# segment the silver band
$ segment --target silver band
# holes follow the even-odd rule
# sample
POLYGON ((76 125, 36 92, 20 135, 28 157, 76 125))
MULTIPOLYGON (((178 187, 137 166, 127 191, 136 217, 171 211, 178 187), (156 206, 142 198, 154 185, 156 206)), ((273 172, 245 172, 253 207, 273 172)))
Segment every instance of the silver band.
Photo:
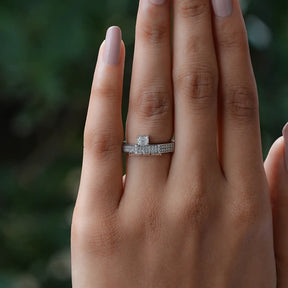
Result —
POLYGON ((123 143, 123 152, 132 155, 160 155, 168 153, 173 153, 175 148, 175 143, 173 139, 171 143, 159 144, 150 144, 149 141, 149 136, 139 136, 137 139, 137 143, 136 145, 132 145, 126 144, 126 142, 123 143))

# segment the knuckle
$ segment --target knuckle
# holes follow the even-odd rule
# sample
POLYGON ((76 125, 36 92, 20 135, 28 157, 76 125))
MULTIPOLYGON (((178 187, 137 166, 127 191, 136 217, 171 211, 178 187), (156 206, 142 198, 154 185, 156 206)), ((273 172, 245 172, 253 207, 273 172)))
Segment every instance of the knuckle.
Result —
MULTIPOLYGON (((165 42, 169 35, 169 30, 166 25, 165 26, 162 22, 157 23, 149 21, 145 21, 139 28, 140 34, 143 39, 149 43, 156 45, 165 42)), ((155 17, 151 19, 155 19, 155 17)))
POLYGON ((100 158, 104 158, 104 159, 112 155, 116 152, 121 150, 121 146, 122 138, 120 135, 117 135, 112 131, 108 129, 105 131, 101 131, 101 132, 94 128, 90 128, 86 125, 84 132, 84 150, 91 152, 92 152, 95 157, 100 158))
POLYGON ((210 107, 212 101, 216 100, 214 93, 216 91, 217 79, 217 75, 211 70, 202 68, 188 73, 187 72, 178 74, 174 77, 175 81, 174 80, 175 84, 180 91, 182 96, 185 97, 188 102, 192 102, 193 105, 196 109, 199 108, 201 109, 210 107))
POLYGON ((243 27, 239 27, 236 29, 231 30, 231 25, 226 24, 222 26, 221 34, 219 37, 219 45, 220 47, 229 48, 242 48, 247 47, 247 33, 245 28, 243 27))
POLYGON ((248 122, 256 117, 258 112, 258 103, 257 94, 254 89, 248 85, 241 85, 227 89, 228 95, 227 99, 224 104, 224 108, 227 112, 228 116, 241 122, 246 121, 248 122))
POLYGON ((108 256, 114 254, 118 247, 120 243, 121 237, 119 226, 115 220, 110 217, 105 218, 101 219, 99 217, 95 222, 95 219, 91 220, 92 218, 80 217, 74 209, 73 217, 71 233, 71 237, 73 244, 80 248, 85 252, 91 254, 99 256, 108 256))
POLYGON ((100 98, 102 97, 106 99, 115 99, 115 94, 116 96, 119 92, 113 83, 110 82, 110 83, 103 81, 94 81, 91 91, 91 96, 94 97, 100 98))
POLYGON ((170 92, 163 88, 152 88, 148 90, 143 90, 139 93, 135 100, 133 107, 140 118, 155 120, 159 120, 168 117, 169 111, 170 111, 169 104, 169 98, 170 92))
POLYGON ((209 5, 208 1, 201 1, 197 0, 195 1, 185 0, 181 0, 183 1, 179 1, 178 10, 179 11, 177 11, 182 18, 192 18, 199 17, 201 16, 209 13, 209 5))
POLYGON ((256 227, 260 225, 263 221, 267 219, 268 213, 265 208, 264 210, 263 208, 262 201, 260 201, 254 197, 242 196, 241 199, 237 199, 237 201, 232 207, 232 213, 233 217, 232 217, 235 227, 238 227, 240 231, 243 227, 245 231, 250 229, 255 230, 256 227))
POLYGON ((232 210, 232 217, 231 214, 226 218, 230 220, 231 229, 235 230, 235 235, 239 241, 251 241, 251 239, 265 239, 267 232, 267 228, 273 227, 271 222, 272 216, 269 201, 266 201, 264 205, 262 201, 255 201, 254 197, 247 197, 245 202, 242 196, 242 200, 236 200, 237 202, 232 210))
POLYGON ((253 205, 245 203, 246 204, 239 205, 237 209, 236 214, 235 216, 237 225, 238 225, 242 226, 244 223, 245 227, 248 223, 248 226, 255 224, 256 220, 256 212, 253 205))
POLYGON ((136 238, 140 239, 143 241, 154 242, 157 238, 161 232, 162 223, 161 212, 162 208, 159 201, 149 196, 145 197, 143 203, 138 206, 133 207, 132 211, 127 212, 127 208, 124 214, 122 214, 121 222, 121 226, 124 234, 136 238), (133 217, 130 216, 133 215, 133 217))
POLYGON ((180 201, 180 203, 175 206, 176 210, 175 215, 176 213, 177 222, 181 225, 190 226, 194 229, 198 230, 202 228, 206 222, 209 215, 211 211, 208 206, 209 206, 207 195, 202 189, 203 185, 194 184, 194 187, 188 189, 187 193, 187 197, 184 197, 184 201, 180 201))
POLYGON ((180 222, 185 225, 194 228, 192 229, 200 230, 205 227, 205 223, 207 223, 208 213, 209 215, 208 208, 205 202, 200 199, 195 198, 193 201, 189 201, 188 203, 190 202, 190 205, 184 205, 180 217, 180 222))

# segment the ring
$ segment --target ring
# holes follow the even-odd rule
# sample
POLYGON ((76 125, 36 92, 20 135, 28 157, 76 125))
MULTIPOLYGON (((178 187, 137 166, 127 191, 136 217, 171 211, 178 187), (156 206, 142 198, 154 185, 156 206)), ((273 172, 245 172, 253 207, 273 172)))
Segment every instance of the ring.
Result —
POLYGON ((175 149, 175 141, 172 139, 170 143, 158 144, 150 144, 149 136, 139 136, 137 139, 137 144, 135 145, 130 145, 125 142, 123 142, 123 149, 122 149, 124 153, 128 153, 130 155, 160 155, 168 153, 173 153, 175 149))

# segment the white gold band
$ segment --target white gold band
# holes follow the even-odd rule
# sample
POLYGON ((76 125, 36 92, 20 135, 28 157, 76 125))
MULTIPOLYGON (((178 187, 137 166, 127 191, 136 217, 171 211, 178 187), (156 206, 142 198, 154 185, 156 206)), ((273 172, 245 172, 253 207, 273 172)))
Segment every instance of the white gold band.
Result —
POLYGON ((171 143, 157 144, 149 144, 149 136, 139 136, 137 139, 137 143, 136 145, 132 145, 126 144, 124 141, 123 146, 123 152, 132 155, 160 155, 168 153, 173 153, 175 148, 175 143, 173 140, 171 143))

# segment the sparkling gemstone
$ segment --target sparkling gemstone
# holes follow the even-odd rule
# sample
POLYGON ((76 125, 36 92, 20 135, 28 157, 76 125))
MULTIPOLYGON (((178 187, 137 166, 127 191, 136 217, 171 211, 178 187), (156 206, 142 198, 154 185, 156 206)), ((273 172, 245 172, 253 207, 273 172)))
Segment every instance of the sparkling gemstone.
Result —
POLYGON ((144 146, 149 145, 149 136, 139 136, 137 140, 137 144, 140 146, 144 146))

